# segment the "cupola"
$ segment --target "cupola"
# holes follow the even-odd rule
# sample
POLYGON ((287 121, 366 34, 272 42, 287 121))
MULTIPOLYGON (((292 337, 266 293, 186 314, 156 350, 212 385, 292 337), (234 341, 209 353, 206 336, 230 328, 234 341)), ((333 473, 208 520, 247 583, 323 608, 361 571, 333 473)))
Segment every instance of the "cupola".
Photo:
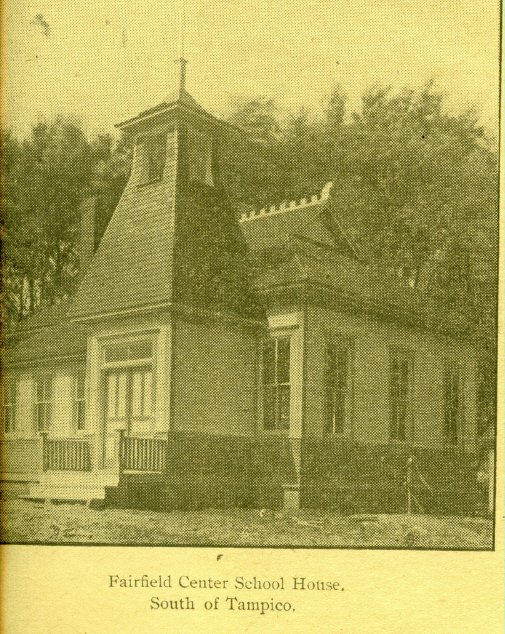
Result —
POLYGON ((212 310, 249 314, 251 303, 245 255, 246 245, 233 210, 220 183, 218 166, 219 144, 224 137, 237 136, 239 130, 207 113, 186 90, 186 60, 182 58, 176 61, 180 66, 179 86, 176 92, 155 107, 117 125, 133 144, 134 152, 131 176, 79 287, 70 312, 73 318, 85 320, 107 315, 140 311, 179 304, 189 304, 212 310))

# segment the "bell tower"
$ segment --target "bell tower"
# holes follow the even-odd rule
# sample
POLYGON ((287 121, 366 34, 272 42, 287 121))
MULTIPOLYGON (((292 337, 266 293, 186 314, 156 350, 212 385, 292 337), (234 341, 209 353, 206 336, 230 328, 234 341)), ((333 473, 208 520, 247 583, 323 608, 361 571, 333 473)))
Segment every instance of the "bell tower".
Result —
POLYGON ((256 310, 249 287, 245 241, 231 205, 220 183, 219 174, 220 144, 243 133, 237 128, 218 119, 205 111, 186 90, 187 60, 182 57, 175 62, 180 66, 178 87, 165 101, 117 125, 134 147, 131 176, 76 295, 72 310, 75 317, 141 309, 147 306, 177 303, 219 312, 229 312, 244 317, 252 317, 256 310))

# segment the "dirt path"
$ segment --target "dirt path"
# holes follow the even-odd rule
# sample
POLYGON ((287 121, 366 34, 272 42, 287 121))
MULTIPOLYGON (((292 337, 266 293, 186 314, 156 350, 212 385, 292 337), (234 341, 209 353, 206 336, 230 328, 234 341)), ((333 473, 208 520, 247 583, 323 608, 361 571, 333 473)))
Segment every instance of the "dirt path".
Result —
POLYGON ((347 517, 328 512, 301 510, 296 514, 248 509, 207 510, 188 512, 177 511, 166 513, 147 511, 115 509, 94 510, 80 504, 46 504, 15 499, 5 502, 2 541, 10 543, 50 543, 185 545, 219 546, 362 547, 490 549, 492 545, 492 521, 484 518, 389 515, 347 517))

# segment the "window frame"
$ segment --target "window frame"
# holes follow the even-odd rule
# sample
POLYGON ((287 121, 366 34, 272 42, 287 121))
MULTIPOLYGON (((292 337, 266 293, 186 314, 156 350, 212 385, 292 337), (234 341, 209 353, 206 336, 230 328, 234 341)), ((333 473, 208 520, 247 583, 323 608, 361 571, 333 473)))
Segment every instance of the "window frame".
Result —
POLYGON ((292 345, 292 336, 288 333, 276 333, 267 338, 262 341, 261 368, 261 389, 262 396, 261 403, 262 407, 261 426, 262 431, 268 433, 285 433, 289 432, 291 420, 291 413, 292 363, 291 359, 292 345), (288 342, 288 352, 287 356, 288 366, 288 381, 279 381, 279 341, 288 342), (265 361, 266 345, 274 343, 274 355, 273 381, 269 382, 265 382, 266 374, 266 365, 265 361), (273 393, 274 413, 272 427, 266 427, 266 416, 267 410, 266 403, 268 390, 273 393), (287 392, 287 424, 281 427, 282 415, 282 400, 280 395, 287 392))
POLYGON ((129 405, 130 409, 129 415, 130 421, 139 420, 153 419, 155 412, 154 403, 155 403, 154 380, 154 372, 152 367, 140 366, 141 367, 131 369, 130 382, 129 391, 130 389, 130 401, 129 405), (140 410, 137 414, 134 410, 135 406, 135 376, 140 375, 140 410), (148 411, 146 413, 146 392, 150 395, 150 402, 148 411), (146 389, 146 377, 150 375, 149 390, 146 389))
POLYGON ((188 182, 194 181, 212 187, 214 186, 213 160, 214 148, 214 142, 212 137, 205 133, 193 127, 188 127, 186 132, 187 166, 188 182), (192 137, 198 140, 198 146, 201 147, 203 157, 202 162, 205 172, 202 178, 192 176, 192 164, 191 159, 193 155, 192 150, 197 145, 190 142, 192 137))
POLYGON ((415 379, 414 352, 404 348, 392 347, 389 352, 388 376, 389 418, 389 441, 395 443, 406 443, 414 441, 414 391, 415 379), (403 438, 399 432, 400 426, 398 413, 395 417, 395 412, 401 411, 402 401, 395 401, 396 396, 393 392, 394 388, 393 381, 393 365, 395 360, 408 364, 408 372, 405 391, 400 384, 398 391, 402 390, 404 395, 403 402, 404 417, 403 424, 403 438))
POLYGON ((155 346, 155 337, 151 336, 140 336, 138 337, 132 337, 120 338, 112 340, 104 341, 102 345, 101 360, 102 369, 118 369, 151 364, 154 368, 155 346), (107 361, 107 349, 115 346, 127 346, 127 355, 125 359, 120 359, 116 361, 107 361), (135 345, 149 342, 151 345, 151 354, 147 357, 130 357, 130 347, 135 345))
MULTIPOLYGON (((100 390, 101 408, 105 429, 109 429, 111 425, 127 430, 129 434, 137 423, 149 421, 154 433, 158 414, 158 402, 157 383, 159 379, 157 362, 159 330, 150 328, 121 333, 120 332, 110 333, 100 339, 99 345, 100 373, 100 390), (142 402, 140 415, 134 414, 133 393, 133 376, 136 371, 142 373, 142 402), (110 390, 109 381, 112 374, 116 376, 114 416, 109 416, 109 396, 110 390), (123 347, 127 350, 126 355, 113 361, 107 361, 107 350, 114 346, 123 347), (137 347, 149 349, 150 356, 137 355, 131 356, 131 348, 137 347), (118 398, 123 388, 125 393, 124 416, 118 416, 123 412, 118 410, 118 398), (150 391, 150 408, 145 414, 145 396, 150 391), (119 386, 120 376, 125 373, 124 386, 119 386), (146 373, 150 374, 150 378, 146 380, 146 373), (150 382, 146 389, 146 381, 150 382)), ((137 430, 135 433, 144 433, 137 430)))
POLYGON ((73 378, 72 394, 73 398, 73 422, 75 431, 80 432, 86 431, 86 374, 84 370, 76 372, 73 378), (83 423, 81 428, 80 425, 81 405, 82 407, 82 419, 83 423), (79 387, 82 386, 82 395, 80 392, 79 387))
POLYGON ((137 144, 137 149, 141 155, 141 161, 142 169, 138 184, 139 186, 148 185, 152 183, 157 183, 162 181, 167 161, 168 130, 155 132, 139 138, 137 144), (155 155, 154 149, 160 148, 160 159, 156 170, 153 172, 153 158, 155 155))
POLYGON ((34 394, 34 403, 35 425, 36 430, 38 433, 50 431, 52 420, 54 378, 52 374, 42 374, 35 377, 34 394), (41 428, 40 424, 40 410, 43 409, 45 422, 41 428), (43 387, 43 398, 39 399, 39 388, 41 384, 43 387))
POLYGON ((4 417, 3 434, 14 434, 17 430, 16 428, 17 400, 18 380, 14 378, 7 378, 4 382, 2 388, 2 398, 3 400, 2 405, 4 417), (12 420, 12 425, 9 429, 8 421, 12 420))
POLYGON ((330 336, 326 341, 324 348, 323 407, 324 414, 323 429, 323 436, 344 436, 352 434, 353 400, 353 342, 343 338, 337 338, 330 336), (342 385, 340 381, 341 377, 337 376, 339 363, 336 359, 342 354, 345 358, 345 373, 342 385), (342 412, 341 427, 337 428, 335 418, 337 398, 337 394, 341 395, 339 399, 342 412), (332 375, 329 364, 330 349, 335 352, 335 370, 332 375))
POLYGON ((459 363, 455 360, 445 359, 443 367, 443 423, 442 432, 444 445, 449 446, 456 447, 461 444, 463 437, 464 414, 463 385, 463 370, 459 363), (450 430, 448 426, 448 411, 452 410, 454 391, 454 375, 457 379, 456 384, 456 405, 455 418, 451 417, 451 422, 449 420, 450 430), (451 392, 451 399, 450 404, 448 401, 448 387, 451 392), (448 380, 449 374, 451 378, 451 382, 449 386, 448 380))

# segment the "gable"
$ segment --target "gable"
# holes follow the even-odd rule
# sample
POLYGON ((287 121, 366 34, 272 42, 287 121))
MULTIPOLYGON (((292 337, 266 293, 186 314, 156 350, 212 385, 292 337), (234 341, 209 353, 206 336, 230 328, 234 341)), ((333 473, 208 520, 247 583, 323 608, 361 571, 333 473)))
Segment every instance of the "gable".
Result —
POLYGON ((332 185, 331 181, 324 188, 320 196, 312 196, 310 200, 304 199, 299 202, 294 201, 249 214, 243 214, 241 218, 241 227, 250 251, 257 251, 277 246, 281 247, 289 244, 294 239, 305 240, 310 243, 324 245, 332 248, 336 251, 352 258, 357 258, 356 250, 350 242, 341 225, 328 208, 327 203, 332 185))

